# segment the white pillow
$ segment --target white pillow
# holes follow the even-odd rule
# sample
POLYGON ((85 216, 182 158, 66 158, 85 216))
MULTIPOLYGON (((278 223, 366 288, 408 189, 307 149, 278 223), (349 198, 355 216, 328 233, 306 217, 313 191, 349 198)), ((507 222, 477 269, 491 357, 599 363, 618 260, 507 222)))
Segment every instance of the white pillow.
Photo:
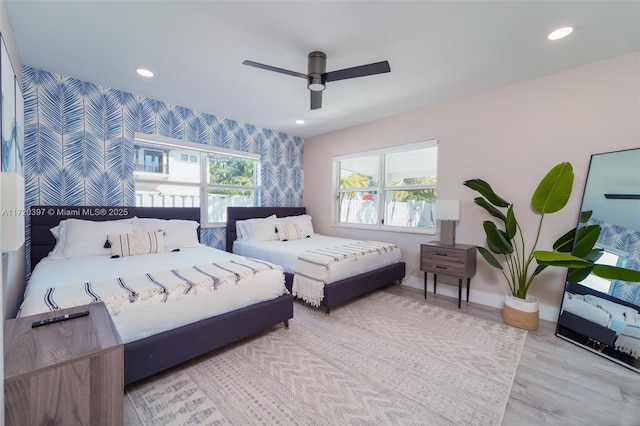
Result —
POLYGON ((576 298, 565 297, 563 302, 562 309, 589 320, 604 327, 608 327, 610 322, 611 317, 608 312, 586 301, 576 298))
POLYGON ((638 315, 638 311, 628 306, 616 303, 613 301, 588 294, 584 296, 585 300, 603 309, 609 313, 613 319, 625 320, 625 314, 634 315, 638 315))
POLYGON ((247 220, 236 221, 236 240, 241 241, 245 241, 249 240, 250 236, 250 230, 248 227, 247 220))
POLYGON ((108 239, 111 249, 112 258, 158 253, 165 252, 164 237, 164 231, 159 230, 147 233, 119 234, 109 234, 108 239))
POLYGON ((306 238, 303 234, 301 229, 299 225, 295 223, 288 224, 276 224, 276 227, 279 239, 282 241, 286 241, 295 240, 306 238))
POLYGON ((60 238, 64 245, 62 257, 67 258, 75 258, 104 255, 108 256, 111 255, 111 248, 105 248, 105 243, 109 234, 135 233, 137 229, 133 219, 127 219, 108 221, 95 221, 76 219, 67 219, 61 227, 60 238))
POLYGON ((255 218, 246 220, 246 227, 248 231, 248 238, 244 241, 250 241, 254 242, 265 241, 278 240, 278 235, 276 231, 276 216, 274 215, 265 218, 255 218))
POLYGON ((200 245, 198 238, 197 230, 199 226, 198 222, 189 220, 173 219, 168 220, 151 218, 136 218, 137 223, 142 233, 154 232, 160 230, 164 231, 164 243, 167 251, 184 248, 196 247, 200 245))
POLYGON ((314 232, 312 221, 312 216, 305 214, 303 215, 282 217, 277 219, 278 223, 283 224, 297 224, 300 228, 302 232, 304 238, 311 236, 314 232))
POLYGON ((51 259, 63 259, 64 246, 64 242, 61 237, 63 227, 66 220, 62 220, 58 225, 50 229, 50 231, 54 237, 56 241, 55 245, 52 251, 47 255, 51 259))

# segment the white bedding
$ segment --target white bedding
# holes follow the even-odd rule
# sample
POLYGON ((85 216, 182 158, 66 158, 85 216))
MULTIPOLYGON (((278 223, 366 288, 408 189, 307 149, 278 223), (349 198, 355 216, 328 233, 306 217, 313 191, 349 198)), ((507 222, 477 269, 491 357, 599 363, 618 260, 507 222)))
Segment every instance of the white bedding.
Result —
MULTIPOLYGON (((277 268, 269 270, 262 271, 253 276, 239 280, 237 285, 220 286, 216 291, 202 291, 192 294, 170 297, 164 302, 162 293, 145 300, 139 300, 134 303, 124 303, 117 314, 110 313, 124 343, 134 341, 197 321, 264 301, 275 299, 286 292, 282 269, 277 268)), ((119 258, 113 259, 108 256, 99 256, 71 259, 53 260, 45 257, 33 271, 25 292, 25 299, 20 309, 20 317, 48 311, 39 298, 43 289, 54 287, 77 287, 79 292, 84 292, 84 282, 139 275, 144 273, 165 271, 171 269, 237 259, 235 255, 203 245, 198 247, 180 249, 182 251, 119 258)))
MULTIPOLYGON (((351 242, 355 244, 358 240, 347 239, 327 236, 313 233, 311 237, 298 240, 284 241, 277 240, 256 242, 235 241, 233 247, 234 253, 244 256, 265 260, 282 266, 286 272, 293 274, 295 273, 299 255, 305 251, 338 246, 351 242)), ((351 277, 399 262, 401 258, 401 251, 397 249, 378 255, 359 258, 357 262, 338 262, 330 265, 328 281, 330 283, 351 277)))

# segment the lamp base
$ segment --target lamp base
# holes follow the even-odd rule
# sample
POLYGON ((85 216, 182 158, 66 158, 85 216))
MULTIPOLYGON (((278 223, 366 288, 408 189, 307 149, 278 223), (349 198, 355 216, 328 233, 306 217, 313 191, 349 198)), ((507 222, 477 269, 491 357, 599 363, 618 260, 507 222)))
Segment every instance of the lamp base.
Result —
POLYGON ((455 235, 456 221, 448 221, 442 220, 440 226, 440 243, 442 244, 454 246, 455 244, 455 235))

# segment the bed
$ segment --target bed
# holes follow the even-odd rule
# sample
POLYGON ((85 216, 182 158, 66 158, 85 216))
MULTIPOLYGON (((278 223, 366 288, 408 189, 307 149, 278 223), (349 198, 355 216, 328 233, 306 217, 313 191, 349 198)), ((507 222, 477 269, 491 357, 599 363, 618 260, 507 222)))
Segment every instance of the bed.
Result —
MULTIPOLYGON (((406 268, 405 263, 400 261, 400 253, 397 247, 393 254, 394 258, 386 264, 379 263, 364 270, 360 270, 356 275, 332 281, 324 285, 322 299, 319 305, 326 308, 326 315, 329 315, 331 308, 345 302, 395 281, 401 282, 405 275, 406 268)), ((238 236, 236 226, 237 222, 249 219, 256 219, 272 217, 282 218, 289 217, 300 217, 306 215, 306 208, 302 207, 228 207, 227 212, 226 239, 226 251, 238 253, 241 251, 237 242, 238 236)), ((287 289, 293 293, 295 274, 296 270, 290 265, 284 265, 287 289)), ((246 255, 272 261, 277 259, 259 251, 248 251, 246 255)), ((302 238, 301 244, 303 247, 307 243, 306 238, 302 238)), ((307 234, 313 233, 312 228, 307 234)), ((276 245, 275 252, 279 251, 276 245)), ((307 240, 313 241, 313 237, 307 240)), ((290 240, 287 244, 294 242, 290 240)), ((314 233, 314 237, 319 235, 314 233)))
POLYGON ((601 293, 595 293, 586 287, 578 285, 571 285, 565 292, 558 322, 559 332, 577 333, 587 340, 582 343, 596 345, 598 350, 602 351, 606 349, 616 351, 636 359, 640 359, 640 313, 637 306, 629 304, 623 304, 618 300, 611 300, 601 293))
MULTIPOLYGON (((74 303, 90 302, 85 299, 98 292, 107 303, 124 345, 124 384, 131 383, 281 323, 288 329, 288 320, 293 317, 293 298, 285 289, 282 268, 265 262, 257 263, 245 258, 199 244, 199 227, 200 213, 198 208, 92 207, 64 206, 33 206, 31 220, 31 275, 20 310, 20 316, 56 310, 74 303), (120 245, 110 245, 118 239, 112 236, 104 244, 99 254, 78 259, 62 259, 53 231, 65 219, 99 222, 98 226, 121 228, 119 222, 124 222, 128 230, 129 222, 143 220, 147 227, 157 228, 157 220, 177 225, 171 234, 162 232, 161 243, 166 243, 166 251, 155 254, 127 256, 120 245), (136 291, 127 293, 128 300, 106 288, 105 283, 123 278, 123 289, 136 291), (187 223, 196 233, 187 247, 171 248, 191 233, 182 232, 187 223), (71 284, 85 285, 83 296, 71 295, 71 284), (191 274, 201 273, 210 277, 208 287, 204 279, 196 280, 191 274), (50 287, 55 289, 51 298, 47 292, 50 287), (148 275, 151 284, 140 280, 148 275), (104 249, 117 255, 103 255, 104 249)), ((71 250, 87 250, 83 245, 75 245, 71 250)), ((150 240, 158 232, 148 232, 150 240)), ((121 233, 119 237, 131 234, 121 233)))

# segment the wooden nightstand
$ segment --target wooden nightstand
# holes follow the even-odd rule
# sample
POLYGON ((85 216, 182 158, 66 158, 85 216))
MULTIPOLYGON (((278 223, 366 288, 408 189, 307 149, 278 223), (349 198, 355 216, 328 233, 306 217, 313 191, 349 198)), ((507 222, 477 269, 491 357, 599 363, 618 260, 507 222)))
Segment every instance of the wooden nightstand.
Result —
POLYGON ((4 327, 4 375, 5 421, 7 425, 29 425, 44 424, 123 425, 124 367, 124 346, 103 302, 36 315, 7 320, 4 327), (90 315, 33 328, 32 322, 44 319, 88 310, 90 315))
POLYGON ((458 306, 461 307, 462 289, 462 281, 466 279, 467 291, 467 295, 466 300, 469 301, 469 295, 470 279, 476 274, 476 247, 462 244, 448 245, 435 241, 421 244, 420 270, 424 272, 424 297, 427 298, 427 276, 428 272, 434 273, 434 294, 436 291, 437 275, 442 274, 457 277, 459 282, 458 296, 459 296, 458 306))

